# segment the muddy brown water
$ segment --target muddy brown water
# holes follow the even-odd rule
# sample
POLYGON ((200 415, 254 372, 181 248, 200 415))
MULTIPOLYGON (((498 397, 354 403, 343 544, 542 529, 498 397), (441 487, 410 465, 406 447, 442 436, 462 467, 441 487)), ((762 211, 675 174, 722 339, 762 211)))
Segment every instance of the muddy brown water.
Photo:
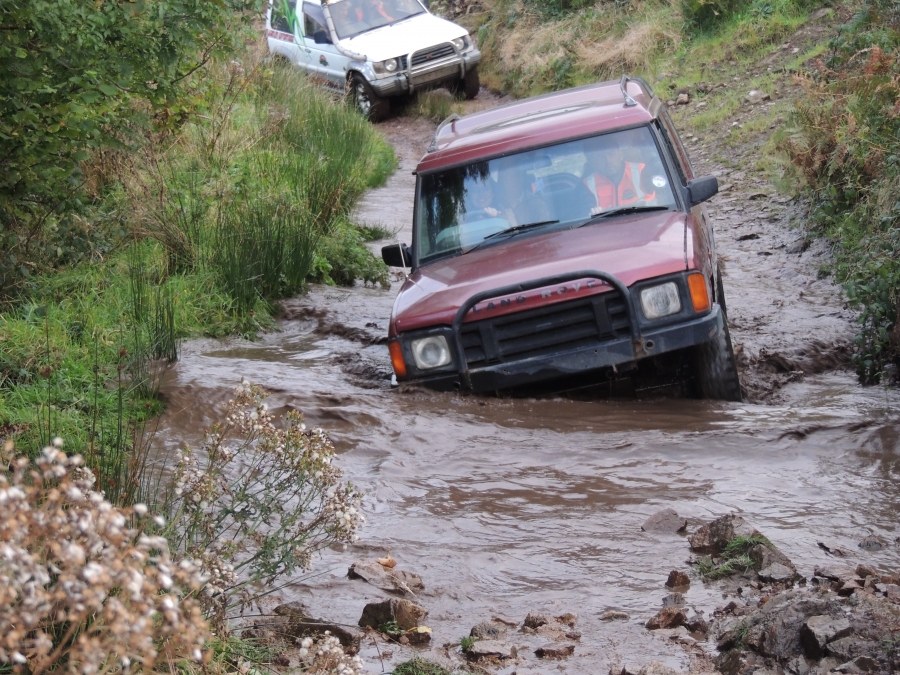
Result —
MULTIPOLYGON (((389 388, 390 363, 382 339, 399 281, 390 289, 313 287, 307 295, 287 302, 281 329, 254 342, 198 340, 185 344, 180 362, 166 374, 163 391, 168 406, 155 441, 161 451, 198 440, 242 376, 270 390, 270 408, 298 410, 332 434, 347 478, 364 490, 367 519, 359 544, 315 559, 314 577, 298 580, 272 601, 302 600, 319 616, 355 625, 366 602, 387 597, 374 587, 345 576, 353 560, 391 551, 400 568, 421 573, 427 589, 417 598, 428 610, 435 643, 424 654, 446 658, 445 643, 457 642, 474 624, 498 615, 520 622, 529 611, 579 614, 576 654, 564 661, 539 661, 531 651, 547 641, 510 630, 509 642, 528 647, 519 663, 498 668, 503 673, 606 673, 612 663, 640 664, 657 659, 679 669, 698 664, 683 648, 648 632, 642 624, 660 608, 670 569, 688 570, 689 547, 684 536, 643 533, 639 526, 652 512, 671 507, 696 524, 729 512, 739 512, 786 553, 806 576, 827 558, 818 541, 852 550, 856 561, 896 569, 900 560, 897 545, 866 552, 856 545, 865 534, 878 534, 892 542, 897 537, 900 506, 898 396, 879 388, 862 389, 833 353, 853 331, 835 288, 815 277, 816 258, 745 255, 741 246, 776 246, 797 236, 785 227, 769 227, 774 242, 736 239, 753 226, 744 219, 729 221, 725 211, 718 224, 720 252, 728 257, 736 341, 745 353, 742 377, 759 383, 752 403, 732 404, 687 400, 628 400, 502 399, 389 388), (784 315, 769 300, 799 294, 799 277, 808 300, 784 315), (627 621, 603 622, 598 616, 611 609, 628 613, 627 621), (776 353, 795 365, 779 370, 765 359, 776 353)), ((405 226, 397 235, 407 242, 413 183, 409 174, 434 128, 422 120, 394 119, 381 126, 397 148, 402 166, 388 184, 365 198, 356 216, 362 220, 405 226)), ((368 671, 381 672, 413 654, 413 648, 369 642, 362 651, 368 671), (379 650, 394 652, 388 660, 379 659, 379 650)), ((722 601, 722 586, 694 579, 686 595, 688 605, 708 613, 722 601)))

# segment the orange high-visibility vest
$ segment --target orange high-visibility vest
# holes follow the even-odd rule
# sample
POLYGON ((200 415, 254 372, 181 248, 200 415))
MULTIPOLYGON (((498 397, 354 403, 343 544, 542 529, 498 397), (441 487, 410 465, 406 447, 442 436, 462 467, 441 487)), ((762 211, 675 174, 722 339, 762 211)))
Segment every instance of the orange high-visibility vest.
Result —
POLYGON ((610 208, 630 205, 642 200, 649 201, 655 199, 655 193, 644 193, 639 186, 639 180, 634 179, 639 177, 645 166, 644 164, 626 163, 624 173, 622 178, 617 186, 605 176, 595 173, 584 178, 584 182, 594 195, 597 200, 597 206, 604 210, 610 208))

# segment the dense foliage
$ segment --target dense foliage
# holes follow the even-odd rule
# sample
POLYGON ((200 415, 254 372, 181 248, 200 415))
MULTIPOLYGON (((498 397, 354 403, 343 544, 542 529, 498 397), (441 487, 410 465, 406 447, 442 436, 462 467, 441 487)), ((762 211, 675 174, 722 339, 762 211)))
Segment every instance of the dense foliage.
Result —
POLYGON ((862 8, 832 42, 828 59, 820 63, 818 77, 808 80, 806 97, 798 103, 796 115, 797 129, 785 142, 787 152, 804 177, 814 200, 813 218, 821 232, 835 243, 838 278, 845 283, 850 302, 860 309, 860 329, 855 357, 860 377, 867 382, 878 382, 885 371, 900 364, 900 333, 897 328, 898 306, 900 299, 900 107, 900 6, 890 0, 876 0, 862 8))
POLYGON ((12 0, 0 4, 0 119, 0 300, 40 267, 81 257, 106 246, 107 232, 78 218, 86 199, 85 184, 88 178, 80 168, 93 150, 133 145, 144 133, 170 131, 205 105, 205 80, 189 76, 215 56, 231 52, 242 36, 236 27, 253 16, 245 10, 260 9, 260 0, 161 0, 97 2, 90 0, 12 0))

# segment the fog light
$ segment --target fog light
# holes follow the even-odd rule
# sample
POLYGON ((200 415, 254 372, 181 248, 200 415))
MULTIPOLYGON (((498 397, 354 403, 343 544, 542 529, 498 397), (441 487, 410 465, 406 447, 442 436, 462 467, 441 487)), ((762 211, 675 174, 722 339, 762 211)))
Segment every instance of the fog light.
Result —
POLYGON ((448 344, 444 336, 438 335, 419 339, 412 342, 412 348, 413 354, 417 368, 421 370, 433 369, 448 364, 452 361, 448 344))
POLYGON ((639 294, 644 315, 648 319, 654 319, 678 313, 681 309, 681 305, 677 286, 674 281, 644 289, 639 294))

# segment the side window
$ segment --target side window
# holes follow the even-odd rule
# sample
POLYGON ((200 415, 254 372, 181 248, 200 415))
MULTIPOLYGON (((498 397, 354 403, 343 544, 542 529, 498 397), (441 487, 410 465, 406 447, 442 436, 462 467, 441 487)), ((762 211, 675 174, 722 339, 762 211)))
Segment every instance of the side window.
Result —
POLYGON ((320 6, 305 2, 303 4, 303 33, 308 39, 312 40, 314 33, 319 30, 326 31, 324 15, 320 6))
POLYGON ((693 174, 690 161, 671 120, 666 110, 660 110, 659 118, 663 127, 664 136, 668 138, 676 156, 677 162, 676 162, 682 183, 686 185, 688 180, 693 179, 693 174))
POLYGON ((291 0, 273 0, 272 6, 271 27, 275 30, 287 33, 293 33, 290 23, 289 17, 295 14, 295 2, 291 0))

